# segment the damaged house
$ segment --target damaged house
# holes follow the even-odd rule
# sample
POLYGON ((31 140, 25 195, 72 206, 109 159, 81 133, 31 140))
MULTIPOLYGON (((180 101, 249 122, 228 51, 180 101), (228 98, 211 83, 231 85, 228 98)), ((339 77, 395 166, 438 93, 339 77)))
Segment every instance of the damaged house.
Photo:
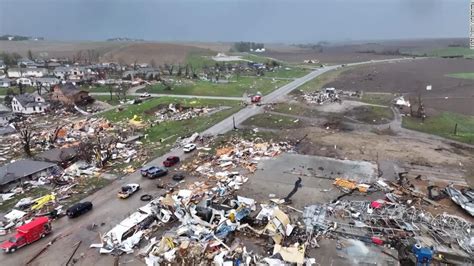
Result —
POLYGON ((61 166, 65 166, 69 164, 74 162, 77 156, 77 151, 75 147, 70 147, 66 148, 56 148, 45 151, 37 155, 36 158, 39 160, 54 163, 61 166))
POLYGON ((40 177, 47 176, 54 172, 57 166, 53 163, 37 161, 26 159, 24 160, 19 160, 9 164, 0 167, 0 192, 8 192, 17 185, 29 180, 34 180, 40 177))
POLYGON ((51 96, 51 100, 59 102, 64 105, 68 106, 77 105, 84 105, 89 103, 93 101, 93 98, 89 94, 89 92, 84 90, 80 89, 71 83, 67 83, 63 85, 58 85, 54 86, 51 96))

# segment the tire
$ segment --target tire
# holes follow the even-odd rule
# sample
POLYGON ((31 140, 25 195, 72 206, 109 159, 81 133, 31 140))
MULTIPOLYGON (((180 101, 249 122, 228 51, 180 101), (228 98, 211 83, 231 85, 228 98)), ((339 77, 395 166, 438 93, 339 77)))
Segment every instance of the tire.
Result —
POLYGON ((145 201, 150 201, 152 198, 152 196, 148 194, 145 194, 141 196, 140 199, 140 200, 145 201))
POLYGON ((16 247, 12 247, 9 251, 9 253, 14 253, 16 251, 16 247))
POLYGON ((43 234, 42 233, 40 237, 43 238, 46 236, 44 233, 43 234))

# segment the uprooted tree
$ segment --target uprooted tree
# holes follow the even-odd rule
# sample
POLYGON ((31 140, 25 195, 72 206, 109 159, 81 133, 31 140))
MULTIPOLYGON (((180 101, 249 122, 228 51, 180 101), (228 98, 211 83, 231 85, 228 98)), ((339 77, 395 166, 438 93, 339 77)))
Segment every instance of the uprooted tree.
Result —
POLYGON ((54 130, 49 136, 49 143, 53 146, 58 138, 60 132, 64 126, 65 125, 59 125, 61 126, 57 126, 54 130))

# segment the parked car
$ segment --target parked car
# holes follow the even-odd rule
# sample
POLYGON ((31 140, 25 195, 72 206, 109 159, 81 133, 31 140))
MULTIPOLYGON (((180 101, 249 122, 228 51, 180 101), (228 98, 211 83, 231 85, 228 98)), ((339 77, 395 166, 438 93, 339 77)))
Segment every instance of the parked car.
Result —
POLYGON ((85 201, 87 202, 81 202, 74 205, 67 209, 66 214, 69 218, 74 218, 79 216, 91 210, 92 210, 93 205, 91 202, 85 201))
POLYGON ((192 143, 190 144, 188 144, 183 147, 183 151, 186 153, 188 153, 194 151, 196 149, 196 145, 192 143))
POLYGON ((169 171, 165 168, 158 167, 148 172, 147 177, 152 179, 155 178, 165 176, 168 172, 169 171))
POLYGON ((172 177, 172 179, 176 181, 180 181, 184 179, 186 177, 181 173, 176 173, 178 174, 174 174, 172 177))
POLYGON ((166 167, 170 167, 176 164, 180 161, 180 158, 177 156, 171 156, 167 158, 163 163, 164 166, 166 167))
POLYGON ((140 185, 135 183, 130 183, 132 184, 127 184, 121 187, 121 190, 117 193, 118 197, 124 199, 129 197, 140 189, 140 185))
POLYGON ((17 249, 29 244, 39 239, 44 237, 51 232, 52 229, 49 217, 39 217, 32 220, 32 221, 17 228, 17 233, 6 241, 1 244, 0 247, 3 250, 8 253, 14 253, 17 249))
POLYGON ((152 167, 143 168, 139 171, 141 171, 141 175, 144 177, 147 177, 149 172, 152 171, 156 170, 159 167, 154 166, 150 166, 152 167))

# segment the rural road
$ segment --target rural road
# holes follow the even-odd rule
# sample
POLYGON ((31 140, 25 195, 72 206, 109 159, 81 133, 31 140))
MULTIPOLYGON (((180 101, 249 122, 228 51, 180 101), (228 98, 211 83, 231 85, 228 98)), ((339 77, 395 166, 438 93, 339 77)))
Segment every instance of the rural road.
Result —
MULTIPOLYGON (((114 256, 99 255, 97 249, 90 249, 89 245, 93 243, 100 243, 100 235, 105 233, 122 220, 137 209, 146 203, 139 200, 141 194, 150 194, 156 198, 166 192, 162 189, 156 189, 157 182, 174 183, 171 179, 173 169, 168 176, 155 180, 151 180, 141 177, 139 172, 124 176, 114 181, 109 185, 84 199, 84 200, 93 202, 95 208, 90 212, 75 219, 61 218, 53 223, 53 234, 19 250, 14 254, 0 254, 1 265, 24 265, 47 245, 54 237, 62 236, 43 253, 34 260, 30 265, 64 265, 73 251, 74 245, 79 241, 83 241, 75 256, 80 258, 75 265, 114 265, 114 256), (142 188, 140 192, 125 200, 117 199, 116 194, 120 187, 127 183, 139 183, 142 188), (97 227, 91 229, 92 224, 96 223, 97 227)), ((261 106, 250 105, 206 130, 203 134, 220 134, 233 130, 233 116, 237 125, 262 110, 261 106)), ((263 98, 262 103, 272 103, 306 82, 340 66, 330 66, 316 70, 281 87, 263 98)), ((184 154, 181 149, 174 149, 164 155, 151 161, 146 165, 160 165, 166 157, 173 155, 185 158, 184 154)), ((127 265, 144 265, 132 255, 121 256, 120 261, 128 261, 127 265)), ((370 61, 364 63, 390 62, 408 59, 391 59, 387 60, 370 61)), ((187 178, 187 182, 194 182, 196 178, 187 178)), ((7 239, 8 236, 3 236, 1 240, 7 239)), ((346 65, 360 65, 360 63, 346 65)))

